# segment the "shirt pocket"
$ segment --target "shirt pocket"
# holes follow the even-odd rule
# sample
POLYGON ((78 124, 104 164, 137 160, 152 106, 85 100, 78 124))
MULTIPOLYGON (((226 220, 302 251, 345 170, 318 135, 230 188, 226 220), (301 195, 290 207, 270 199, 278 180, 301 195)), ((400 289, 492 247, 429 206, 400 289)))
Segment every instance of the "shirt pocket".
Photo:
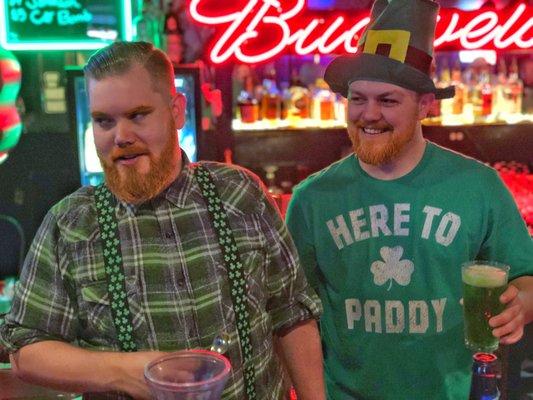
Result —
POLYGON ((267 266, 266 264, 267 260, 265 250, 262 248, 258 248, 241 253, 240 256, 242 262, 244 275, 246 282, 246 288, 249 304, 252 308, 252 313, 262 313, 265 311, 269 297, 266 281, 267 277, 266 270, 267 266))
POLYGON ((111 305, 109 302, 109 294, 107 290, 107 281, 97 281, 95 282, 88 282, 82 283, 79 289, 78 306, 79 315, 78 316, 82 330, 81 334, 83 339, 94 344, 106 344, 115 342, 116 334, 115 326, 113 322, 113 316, 111 312, 111 305))
POLYGON ((108 290, 106 281, 97 281, 83 284, 80 288, 80 294, 78 303, 79 309, 79 317, 82 324, 86 329, 85 333, 89 336, 103 336, 109 338, 114 338, 115 329, 112 316, 108 290))
MULTIPOLYGON (((257 248, 259 249, 249 250, 240 254, 246 285, 246 292, 249 315, 247 317, 252 332, 251 337, 253 352, 255 356, 266 357, 271 356, 272 344, 272 324, 271 317, 267 310, 267 306, 270 298, 270 294, 266 282, 267 276, 266 271, 268 259, 264 248, 257 248)), ((232 285, 228 282, 230 289, 232 285)))
MULTIPOLYGON (((78 304, 80 323, 83 329, 82 335, 83 339, 92 344, 100 345, 112 343, 117 345, 117 333, 115 327, 109 293, 106 280, 102 280, 91 282, 85 282, 80 285, 78 304)), ((127 277, 125 281, 127 302, 125 302, 130 312, 130 317, 134 332, 138 345, 140 338, 143 343, 147 334, 140 302, 140 295, 135 277, 127 277)), ((122 313, 119 317, 126 317, 122 313)), ((119 309, 118 314, 123 312, 119 309)))

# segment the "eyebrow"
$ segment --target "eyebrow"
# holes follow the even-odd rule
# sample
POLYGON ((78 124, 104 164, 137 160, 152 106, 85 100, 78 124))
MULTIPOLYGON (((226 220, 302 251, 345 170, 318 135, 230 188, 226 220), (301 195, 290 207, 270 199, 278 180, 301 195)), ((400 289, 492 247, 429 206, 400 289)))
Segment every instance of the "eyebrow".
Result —
MULTIPOLYGON (((134 114, 143 113, 149 113, 153 111, 155 107, 147 106, 143 106, 145 105, 141 106, 138 106, 126 111, 124 115, 129 117, 130 116, 134 114)), ((90 113, 92 118, 96 118, 101 117, 99 118, 109 117, 109 114, 102 112, 98 111, 94 111, 90 113)))
POLYGON ((103 118, 108 116, 107 114, 102 112, 96 111, 92 112, 91 113, 91 117, 94 119, 99 118, 103 118))
POLYGON ((154 107, 148 106, 139 106, 125 112, 124 115, 128 116, 128 117, 134 114, 146 114, 152 112, 154 109, 154 107))

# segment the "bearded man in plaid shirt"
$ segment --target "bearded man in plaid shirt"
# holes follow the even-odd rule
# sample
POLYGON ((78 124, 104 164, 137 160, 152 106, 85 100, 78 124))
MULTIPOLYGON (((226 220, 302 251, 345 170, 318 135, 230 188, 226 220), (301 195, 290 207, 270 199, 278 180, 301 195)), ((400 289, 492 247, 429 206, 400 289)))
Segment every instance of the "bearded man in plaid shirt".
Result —
POLYGON ((33 242, 20 277, 11 311, 0 330, 0 344, 10 352, 13 369, 22 378, 32 383, 72 392, 97 393, 100 398, 150 398, 143 376, 144 365, 169 351, 196 348, 208 348, 217 336, 224 335, 230 339, 226 355, 231 362, 232 370, 223 394, 223 399, 282 399, 286 392, 286 380, 273 344, 275 337, 288 372, 300 399, 324 399, 322 356, 316 321, 321 313, 321 305, 316 295, 309 287, 301 270, 294 245, 281 218, 257 177, 242 168, 211 162, 191 164, 178 146, 177 130, 184 126, 186 98, 174 88, 172 65, 164 53, 143 42, 123 43, 117 42, 101 50, 91 57, 85 69, 96 148, 105 173, 106 186, 81 188, 55 205, 46 216, 33 242), (217 230, 227 222, 234 240, 229 250, 240 257, 242 280, 236 284, 245 289, 247 339, 243 341, 239 331, 232 284, 217 230), (223 208, 228 218, 211 221, 212 206, 208 207, 194 172, 199 165, 211 178, 218 195, 214 208, 223 208), (114 288, 121 285, 123 294, 116 307, 114 288), (99 216, 96 204, 99 195, 102 202, 106 217, 99 216), (113 231, 119 237, 106 249, 113 231))

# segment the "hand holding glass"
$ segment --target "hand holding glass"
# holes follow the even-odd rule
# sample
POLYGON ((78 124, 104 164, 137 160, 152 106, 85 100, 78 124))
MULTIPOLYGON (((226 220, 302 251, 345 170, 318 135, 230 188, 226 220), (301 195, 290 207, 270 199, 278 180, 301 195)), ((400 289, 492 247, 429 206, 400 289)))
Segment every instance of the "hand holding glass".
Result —
POLYGON ((498 348, 499 339, 492 334, 492 330, 488 322, 490 318, 501 313, 506 306, 499 301, 500 295, 506 290, 509 270, 509 266, 500 263, 488 261, 471 261, 462 265, 463 297, 465 341, 466 346, 473 351, 492 352, 498 348))

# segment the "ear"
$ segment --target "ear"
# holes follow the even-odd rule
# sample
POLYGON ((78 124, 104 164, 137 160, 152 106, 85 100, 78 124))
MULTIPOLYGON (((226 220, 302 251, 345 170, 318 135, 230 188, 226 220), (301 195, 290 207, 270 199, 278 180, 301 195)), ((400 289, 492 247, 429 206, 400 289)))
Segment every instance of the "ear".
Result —
POLYGON ((186 99, 183 93, 179 92, 175 92, 177 93, 172 97, 171 104, 171 110, 177 129, 183 128, 185 121, 186 99))
POLYGON ((419 95, 419 120, 426 118, 431 108, 432 103, 435 99, 435 97, 434 93, 425 93, 419 95))

